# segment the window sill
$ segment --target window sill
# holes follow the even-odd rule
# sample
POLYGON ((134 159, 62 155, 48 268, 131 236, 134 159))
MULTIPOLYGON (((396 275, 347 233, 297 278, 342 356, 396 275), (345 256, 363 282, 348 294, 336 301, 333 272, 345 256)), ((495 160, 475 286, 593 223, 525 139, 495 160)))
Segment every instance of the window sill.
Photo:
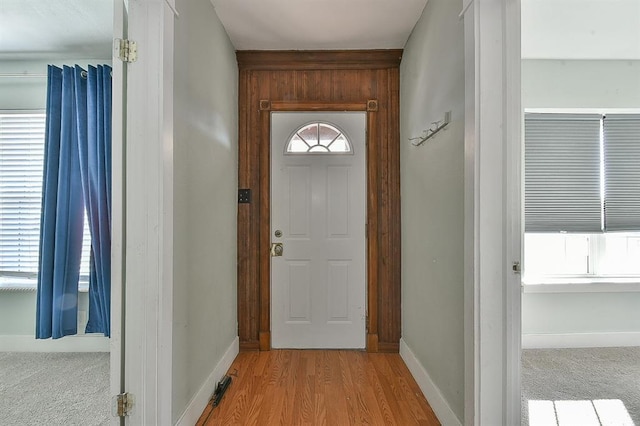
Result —
MULTIPOLYGON (((37 282, 34 278, 7 277, 0 277, 0 292, 10 291, 11 292, 37 292, 37 282)), ((81 282, 79 286, 79 292, 84 293, 88 292, 88 283, 81 282)))
POLYGON ((522 282, 523 293, 610 293, 633 292, 640 292, 640 277, 630 277, 626 278, 608 277, 592 278, 556 278, 550 279, 528 280, 524 279, 522 282))

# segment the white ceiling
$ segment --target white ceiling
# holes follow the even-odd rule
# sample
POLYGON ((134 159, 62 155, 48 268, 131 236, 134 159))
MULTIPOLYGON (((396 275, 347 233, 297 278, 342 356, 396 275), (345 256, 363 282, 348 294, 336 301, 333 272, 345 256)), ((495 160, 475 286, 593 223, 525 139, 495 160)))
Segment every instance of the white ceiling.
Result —
MULTIPOLYGON (((402 48, 421 14, 428 0, 211 0, 236 49, 280 49, 284 50, 323 49, 371 49, 402 48)), ((111 57, 112 24, 113 18, 113 0, 0 0, 0 59, 103 59, 111 57)))
POLYGON ((102 59, 111 58, 111 42, 113 35, 113 0, 0 0, 0 59, 102 59))
POLYGON ((421 15, 427 0, 211 0, 236 50, 314 50, 337 49, 376 49, 403 48, 411 32, 421 15))
POLYGON ((522 14, 522 58, 551 59, 640 59, 640 0, 522 0, 521 8, 522 14))
MULTIPOLYGON (((402 48, 421 14, 428 0, 211 0, 236 49, 281 49, 285 50, 322 49, 341 49, 402 48)), ((640 0, 522 0, 522 53, 524 58, 563 59, 619 59, 640 60, 640 0)), ((113 0, 0 0, 0 60, 17 59, 104 59, 111 57, 113 0)))

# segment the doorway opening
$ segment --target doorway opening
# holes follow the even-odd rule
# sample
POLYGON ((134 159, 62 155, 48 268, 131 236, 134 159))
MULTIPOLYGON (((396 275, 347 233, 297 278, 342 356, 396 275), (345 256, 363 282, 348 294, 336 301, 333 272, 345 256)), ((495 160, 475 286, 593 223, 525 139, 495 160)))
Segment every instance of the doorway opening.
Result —
POLYGON ((360 112, 366 115, 366 281, 366 349, 372 352, 398 352, 401 332, 400 190, 399 79, 399 68, 402 50, 376 51, 350 50, 302 52, 280 51, 238 51, 236 55, 239 67, 239 129, 238 180, 239 190, 250 190, 250 202, 238 204, 238 332, 241 350, 269 350, 271 346, 271 261, 270 247, 274 237, 271 232, 271 114, 275 112, 360 112))
POLYGON ((640 11, 638 3, 597 1, 587 8, 575 8, 571 1, 556 1, 551 9, 545 2, 522 0, 521 68, 523 125, 522 152, 523 249, 524 253, 521 306, 522 344, 521 365, 522 425, 605 424, 638 424, 640 420, 640 393, 636 384, 640 378, 640 324, 637 313, 640 306, 640 235, 638 177, 635 171, 640 155, 638 132, 640 128, 638 77, 640 54, 637 41, 640 36, 636 17, 640 11), (553 20, 569 11, 573 19, 553 20))

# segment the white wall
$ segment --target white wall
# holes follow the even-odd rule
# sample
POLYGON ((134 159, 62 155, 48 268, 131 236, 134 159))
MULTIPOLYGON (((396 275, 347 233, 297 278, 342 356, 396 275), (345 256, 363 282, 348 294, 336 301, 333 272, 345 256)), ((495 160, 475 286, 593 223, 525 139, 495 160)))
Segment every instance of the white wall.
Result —
MULTIPOLYGON (((207 380, 237 336, 236 267, 237 176, 238 74, 234 50, 209 0, 178 0, 176 5, 180 15, 175 22, 174 140, 174 300, 173 361, 173 422, 179 418, 199 391, 205 392, 207 399, 213 391, 213 385, 207 390, 207 380)), ((198 416, 204 407, 195 407, 198 416)))
MULTIPOLYGON (((640 108, 640 60, 574 60, 524 59, 522 63, 522 99, 524 108, 595 109, 602 111, 609 109, 640 108)), ((593 345, 606 344, 601 335, 605 333, 640 333, 640 292, 580 293, 573 292, 567 293, 524 293, 522 299, 522 328, 524 344, 529 345, 528 335, 562 335, 569 346, 572 343, 563 335, 572 334, 593 335, 593 345)), ((630 344, 639 338, 630 334, 630 344)))
POLYGON ((563 60, 568 59, 640 59, 640 2, 633 0, 521 0, 522 26, 522 57, 530 59, 550 58, 563 60))
POLYGON ((87 322, 88 308, 88 293, 84 292, 79 294, 78 303, 78 335, 64 337, 60 339, 51 339, 39 340, 35 339, 36 307, 36 291, 0 291, 0 351, 33 352, 109 352, 109 339, 99 334, 84 334, 84 328, 87 322))
POLYGON ((112 64, 111 58, 101 59, 64 59, 57 58, 49 60, 0 60, 0 74, 21 74, 42 75, 42 77, 31 78, 19 77, 0 77, 0 110, 5 109, 31 110, 36 109, 44 110, 46 107, 46 83, 47 65, 51 64, 60 67, 64 65, 74 66, 76 63, 86 69, 88 64, 96 65, 101 64, 112 64))
MULTIPOLYGON (((46 77, 42 78, 22 78, 0 77, 0 109, 18 109, 22 110, 43 109, 46 107, 46 77)), ((0 74, 20 74, 24 73, 35 74, 42 74, 46 76, 47 72, 47 63, 42 61, 0 61, 0 74)))
POLYGON ((464 417, 464 302, 463 298, 464 224, 464 182, 463 178, 464 128, 464 27, 458 15, 462 9, 462 1, 430 0, 405 47, 400 72, 400 95, 402 230, 402 338, 458 420, 464 417), (442 131, 419 147, 412 146, 408 138, 418 136, 435 121, 443 119, 445 111, 452 111, 451 123, 442 131))
POLYGON ((640 331, 640 293, 530 293, 523 296, 523 334, 533 334, 606 333, 610 332, 627 333, 640 331))
MULTIPOLYGON (((109 351, 108 339, 104 337, 86 336, 67 336, 56 341, 35 339, 36 291, 10 291, 0 291, 0 351, 23 350, 39 351, 43 350, 60 351, 109 351)), ((14 78, 0 77, 0 110, 44 110, 46 106, 46 77, 30 78, 14 78)), ((52 64, 57 66, 78 64, 85 67, 89 64, 111 64, 111 58, 103 60, 95 60, 77 59, 63 60, 57 59, 49 61, 41 60, 9 61, 0 61, 0 74, 26 73, 47 75, 47 65, 52 64)), ((88 307, 88 293, 79 293, 79 318, 86 318, 88 307)), ((84 329, 86 320, 79 324, 79 331, 84 329)))
POLYGON ((640 60, 545 60, 523 59, 522 64, 522 100, 524 108, 640 108, 640 60))

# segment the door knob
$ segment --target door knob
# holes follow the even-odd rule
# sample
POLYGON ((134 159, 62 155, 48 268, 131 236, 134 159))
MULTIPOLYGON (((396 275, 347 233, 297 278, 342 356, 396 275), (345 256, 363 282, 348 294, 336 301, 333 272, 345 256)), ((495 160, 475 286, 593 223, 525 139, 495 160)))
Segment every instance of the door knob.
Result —
POLYGON ((272 243, 270 252, 272 257, 278 257, 283 255, 283 244, 281 243, 272 243))

